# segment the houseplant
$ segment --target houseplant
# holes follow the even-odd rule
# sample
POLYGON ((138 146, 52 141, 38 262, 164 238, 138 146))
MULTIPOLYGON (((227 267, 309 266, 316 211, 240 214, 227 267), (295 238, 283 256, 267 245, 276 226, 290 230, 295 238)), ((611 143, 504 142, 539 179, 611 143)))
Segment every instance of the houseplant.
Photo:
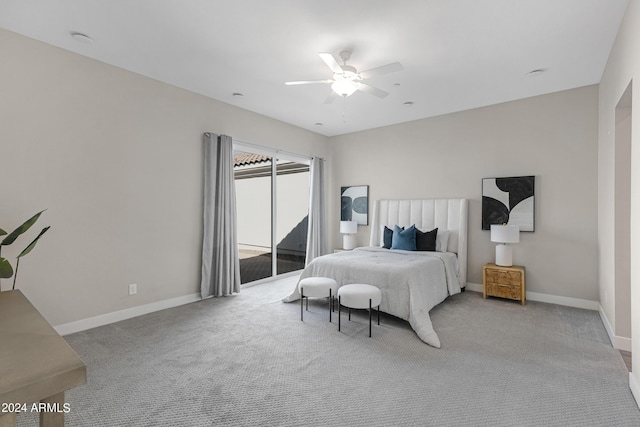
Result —
POLYGON ((43 228, 37 236, 16 258, 16 263, 15 272, 10 262, 6 258, 2 257, 1 251, 3 246, 8 246, 15 242, 18 237, 30 229, 44 211, 44 210, 36 214, 12 232, 8 234, 7 232, 0 228, 0 236, 6 236, 0 243, 0 279, 14 278, 12 289, 15 289, 20 259, 32 251, 40 238, 49 230, 50 226, 43 228))

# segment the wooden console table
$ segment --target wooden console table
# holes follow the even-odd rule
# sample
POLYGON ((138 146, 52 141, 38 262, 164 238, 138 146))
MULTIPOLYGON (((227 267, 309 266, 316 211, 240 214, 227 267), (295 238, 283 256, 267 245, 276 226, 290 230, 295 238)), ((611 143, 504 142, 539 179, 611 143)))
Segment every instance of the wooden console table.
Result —
POLYGON ((64 339, 57 333, 19 290, 0 292, 0 406, 0 427, 14 427, 16 423, 16 415, 22 412, 39 412, 41 427, 64 427, 64 412, 74 411, 72 406, 64 403, 64 391, 86 383, 86 366, 64 339), (17 408, 17 412, 7 412, 12 408, 17 408))

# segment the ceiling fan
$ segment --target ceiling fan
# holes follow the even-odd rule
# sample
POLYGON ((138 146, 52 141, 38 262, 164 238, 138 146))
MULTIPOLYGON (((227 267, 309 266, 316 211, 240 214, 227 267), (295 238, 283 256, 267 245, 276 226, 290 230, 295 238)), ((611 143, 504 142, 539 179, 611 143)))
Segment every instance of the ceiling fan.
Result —
POLYGON ((399 61, 360 72, 359 73, 355 67, 345 64, 351 58, 351 51, 344 51, 340 52, 339 56, 344 65, 339 65, 337 61, 331 53, 319 53, 320 58, 326 63, 333 73, 332 79, 309 81, 295 81, 285 82, 286 85, 292 85, 315 84, 320 83, 331 84, 332 92, 324 103, 331 103, 335 98, 335 94, 346 98, 358 90, 371 94, 380 98, 386 97, 389 93, 363 82, 368 78, 402 70, 403 68, 399 61))

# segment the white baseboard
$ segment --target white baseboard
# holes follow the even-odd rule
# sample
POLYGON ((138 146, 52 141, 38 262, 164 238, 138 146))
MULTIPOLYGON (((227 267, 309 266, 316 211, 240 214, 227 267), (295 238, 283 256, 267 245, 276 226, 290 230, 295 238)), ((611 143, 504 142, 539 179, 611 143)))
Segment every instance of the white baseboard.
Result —
POLYGON ((68 323, 55 326, 54 328, 58 333, 63 336, 128 319, 153 312, 194 302, 201 300, 201 297, 199 293, 192 294, 151 303, 126 309, 104 314, 68 323))
POLYGON ((604 311, 603 306, 599 305, 598 311, 607 333, 614 348, 631 352, 631 339, 629 338, 617 336, 614 333, 613 329, 609 320, 604 311))
MULTIPOLYGON (((155 302, 122 310, 117 311, 55 326, 54 329, 62 336, 90 329, 158 311, 202 300, 201 296, 198 292, 193 294, 155 302)), ((298 275, 303 271, 301 270, 279 275, 276 278, 270 277, 243 285, 242 288, 250 287, 259 284, 298 275)))
POLYGON ((633 372, 632 372, 630 373, 629 374, 629 386, 631 390, 633 396, 639 408, 640 408, 640 385, 637 380, 636 380, 633 372))
POLYGON ((468 283, 466 285, 466 289, 469 290, 482 293, 483 291, 483 286, 482 284, 468 283))
POLYGON ((272 276, 261 279, 251 282, 246 283, 241 285, 241 289, 249 288, 258 285, 271 282, 282 279, 294 276, 299 276, 303 270, 298 270, 286 273, 278 274, 276 277, 272 276))
MULTIPOLYGON (((526 299, 532 301, 542 302, 579 308, 593 310, 598 310, 599 306, 599 302, 595 301, 559 296, 535 292, 526 292, 526 299)), ((483 284, 467 283, 467 289, 478 292, 483 292, 483 284)))
MULTIPOLYGON (((527 300, 548 303, 598 311, 605 328, 613 347, 620 350, 631 351, 631 339, 623 337, 615 336, 610 323, 606 316, 602 307, 599 302, 595 301, 566 297, 534 292, 526 292, 526 296, 527 300)), ((472 291, 483 292, 483 284, 467 283, 467 288, 472 291)))

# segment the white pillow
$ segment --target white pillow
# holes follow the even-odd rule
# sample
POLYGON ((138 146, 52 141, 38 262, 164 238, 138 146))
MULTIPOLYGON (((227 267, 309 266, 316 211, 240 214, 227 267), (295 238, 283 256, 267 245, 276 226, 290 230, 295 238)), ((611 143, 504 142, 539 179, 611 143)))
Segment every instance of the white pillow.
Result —
POLYGON ((447 252, 448 247, 448 243, 450 232, 449 230, 442 229, 438 229, 436 241, 436 251, 441 252, 447 252))

